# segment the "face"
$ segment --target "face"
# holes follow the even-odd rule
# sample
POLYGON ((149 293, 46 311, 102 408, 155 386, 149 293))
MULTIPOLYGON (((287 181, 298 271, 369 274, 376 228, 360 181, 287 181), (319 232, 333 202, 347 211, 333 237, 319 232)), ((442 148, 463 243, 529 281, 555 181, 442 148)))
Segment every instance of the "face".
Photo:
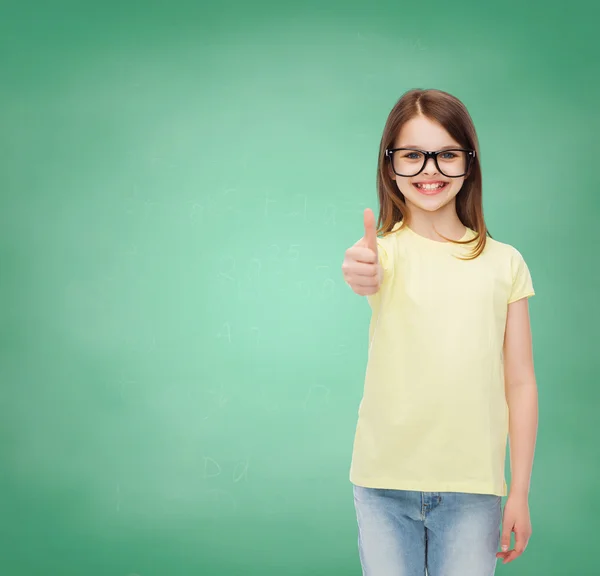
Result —
MULTIPOLYGON (((436 212, 443 209, 451 209, 455 204, 455 199, 463 184, 465 177, 449 177, 441 173, 438 169, 433 158, 429 158, 425 167, 420 173, 411 177, 395 175, 390 165, 390 174, 405 198, 410 210, 419 210, 429 212, 436 212)), ((463 148, 441 125, 423 116, 416 116, 404 124, 392 147, 397 148, 403 147, 429 151, 438 151, 448 147, 463 148)), ((399 151, 394 153, 394 160, 397 167, 401 161, 406 168, 396 171, 407 174, 420 169, 423 160, 417 160, 418 156, 407 151, 399 151)), ((457 173, 461 172, 456 163, 462 161, 449 152, 445 155, 438 156, 438 161, 446 174, 457 173)))

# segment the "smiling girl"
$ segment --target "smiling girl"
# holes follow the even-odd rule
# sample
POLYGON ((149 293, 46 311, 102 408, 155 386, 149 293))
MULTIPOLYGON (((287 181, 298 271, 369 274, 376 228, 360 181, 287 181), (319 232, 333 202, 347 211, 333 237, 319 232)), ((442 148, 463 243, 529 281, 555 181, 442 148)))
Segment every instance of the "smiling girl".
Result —
POLYGON ((390 112, 382 136, 378 162, 377 185, 380 209, 377 225, 371 209, 364 213, 364 236, 346 252, 342 268, 345 280, 354 292, 367 297, 372 310, 369 332, 369 351, 363 397, 360 404, 350 474, 358 523, 360 561, 365 575, 440 576, 489 576, 494 574, 497 557, 508 563, 524 552, 531 534, 528 498, 537 429, 538 410, 528 303, 534 292, 529 270, 518 249, 491 238, 484 221, 479 143, 472 120, 464 105, 455 97, 440 90, 412 90, 404 94, 390 112), (502 514, 501 497, 507 495, 504 467, 507 437, 510 441, 511 488, 502 514), (511 532, 515 532, 515 547, 509 551, 511 532))

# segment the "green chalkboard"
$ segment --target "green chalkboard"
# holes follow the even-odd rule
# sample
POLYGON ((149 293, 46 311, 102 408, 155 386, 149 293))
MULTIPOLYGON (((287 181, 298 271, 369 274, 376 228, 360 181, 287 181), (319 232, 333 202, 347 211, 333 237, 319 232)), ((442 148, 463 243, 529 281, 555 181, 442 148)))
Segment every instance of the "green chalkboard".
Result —
POLYGON ((583 2, 503 3, 303 2, 15 2, 0 2, 0 517, 0 573, 9 576, 359 575, 356 526, 348 469, 367 353, 368 304, 345 286, 340 271, 344 250, 361 235, 364 207, 376 209, 375 176, 379 140, 387 114, 399 96, 409 88, 439 88, 460 97, 474 117, 481 144, 486 219, 494 238, 517 246, 529 264, 537 294, 531 303, 541 419, 530 501, 534 533, 526 554, 498 574, 560 576, 597 574, 594 538, 598 522, 598 330, 599 321, 597 135, 599 127, 598 7, 583 2))

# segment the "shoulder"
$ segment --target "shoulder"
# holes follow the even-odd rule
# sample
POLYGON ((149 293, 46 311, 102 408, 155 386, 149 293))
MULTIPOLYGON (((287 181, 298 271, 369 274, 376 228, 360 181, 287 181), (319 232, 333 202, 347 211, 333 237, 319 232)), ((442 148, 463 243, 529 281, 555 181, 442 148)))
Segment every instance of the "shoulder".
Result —
POLYGON ((529 273, 528 266, 523 255, 520 250, 510 243, 504 242, 488 237, 486 240, 486 245, 484 250, 480 257, 490 266, 500 274, 505 274, 513 278, 520 275, 529 273))
POLYGON ((393 227, 391 231, 387 232, 382 235, 378 237, 378 243, 380 247, 387 251, 392 251, 405 236, 407 231, 402 227, 402 222, 397 222, 393 227))
POLYGON ((380 264, 383 266, 384 270, 391 271, 395 266, 398 252, 402 250, 400 247, 406 235, 406 230, 402 229, 401 223, 396 223, 392 229, 392 230, 383 234, 377 238, 380 264))
POLYGON ((518 264, 522 261, 524 263, 524 258, 520 251, 514 246, 508 243, 504 242, 488 237, 486 240, 486 244, 485 253, 489 255, 491 258, 500 259, 513 265, 518 264))
POLYGON ((535 293, 532 279, 529 268, 521 252, 514 245, 489 238, 486 244, 486 251, 494 268, 504 279, 510 287, 508 302, 510 303, 522 298, 533 296, 535 293))

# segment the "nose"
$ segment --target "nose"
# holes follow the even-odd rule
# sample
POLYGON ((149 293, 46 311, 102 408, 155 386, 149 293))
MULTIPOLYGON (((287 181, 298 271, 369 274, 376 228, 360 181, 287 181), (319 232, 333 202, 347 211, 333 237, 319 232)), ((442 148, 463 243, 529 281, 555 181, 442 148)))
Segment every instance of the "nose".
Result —
POLYGON ((430 174, 437 173, 438 171, 435 162, 434 158, 428 158, 425 165, 423 169, 423 173, 426 174, 430 174))

